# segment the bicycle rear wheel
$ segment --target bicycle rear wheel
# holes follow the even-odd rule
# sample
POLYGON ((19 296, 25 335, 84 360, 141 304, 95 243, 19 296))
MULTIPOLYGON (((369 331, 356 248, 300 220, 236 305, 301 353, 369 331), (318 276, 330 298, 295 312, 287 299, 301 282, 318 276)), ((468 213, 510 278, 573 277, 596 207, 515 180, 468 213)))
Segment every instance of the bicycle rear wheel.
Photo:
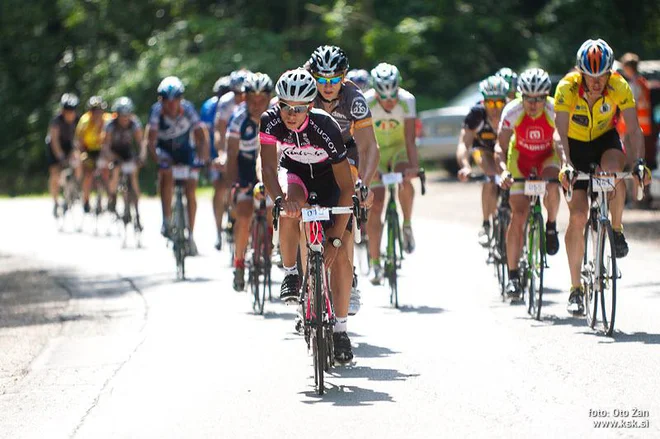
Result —
POLYGON ((584 294, 585 310, 588 326, 593 329, 597 321, 598 303, 599 298, 595 288, 595 259, 597 252, 597 231, 592 226, 592 221, 590 217, 585 228, 584 237, 584 253, 581 272, 582 285, 584 294))
POLYGON ((530 232, 528 236, 528 277, 529 287, 527 296, 528 300, 528 311, 531 316, 537 320, 540 320, 542 304, 543 288, 543 283, 545 260, 544 224, 542 215, 539 213, 534 214, 530 232))
POLYGON ((173 240, 174 238, 173 247, 177 269, 177 279, 181 280, 185 279, 185 263, 186 249, 185 226, 185 215, 181 192, 177 196, 175 205, 173 222, 175 229, 173 240))
POLYGON ((266 277, 263 261, 264 243, 266 232, 265 227, 265 223, 255 220, 252 225, 253 232, 252 237, 252 264, 250 276, 250 286, 253 296, 253 310, 258 314, 263 314, 265 298, 265 282, 262 288, 262 277, 265 281, 266 277))
POLYGON ((607 336, 611 336, 614 329, 616 306, 616 286, 618 275, 612 228, 609 221, 604 221, 601 223, 600 246, 599 256, 600 266, 599 275, 596 283, 600 298, 601 304, 601 321, 604 331, 607 336))

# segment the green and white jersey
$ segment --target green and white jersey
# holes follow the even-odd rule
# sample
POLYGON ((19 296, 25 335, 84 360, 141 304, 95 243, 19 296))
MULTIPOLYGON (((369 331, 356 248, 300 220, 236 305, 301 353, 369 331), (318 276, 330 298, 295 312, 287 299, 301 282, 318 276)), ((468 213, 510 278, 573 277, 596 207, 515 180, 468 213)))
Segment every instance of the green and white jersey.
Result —
POLYGON ((371 112, 376 136, 380 148, 405 147, 405 119, 412 119, 416 118, 416 106, 415 97, 410 93, 402 88, 398 88, 398 102, 391 112, 386 112, 377 100, 375 89, 370 89, 364 94, 371 112))

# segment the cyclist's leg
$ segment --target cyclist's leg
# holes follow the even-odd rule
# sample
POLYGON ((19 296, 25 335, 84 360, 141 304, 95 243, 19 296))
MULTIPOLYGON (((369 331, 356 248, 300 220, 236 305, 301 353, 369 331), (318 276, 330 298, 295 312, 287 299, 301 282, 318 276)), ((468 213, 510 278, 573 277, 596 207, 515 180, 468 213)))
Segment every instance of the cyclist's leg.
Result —
POLYGON ((214 190, 213 197, 213 209, 217 233, 219 237, 220 235, 222 227, 222 222, 226 207, 225 203, 227 196, 227 185, 224 179, 224 175, 218 170, 211 170, 211 177, 214 190))
POLYGON ((186 181, 186 197, 188 214, 189 222, 189 226, 191 237, 194 230, 197 208, 196 191, 198 182, 196 178, 191 178, 186 181))
POLYGON ((49 167, 49 187, 50 193, 54 202, 57 203, 59 195, 60 186, 59 182, 60 178, 61 166, 58 164, 51 164, 49 167))
POLYGON ((367 233, 369 237, 368 246, 369 244, 369 256, 372 261, 379 262, 380 256, 380 246, 383 226, 382 215, 384 207, 386 190, 384 186, 376 184, 372 184, 371 189, 374 195, 374 200, 367 219, 367 233))
POLYGON ((173 159, 171 153, 163 149, 158 148, 157 152, 159 159, 158 186, 160 195, 163 218, 163 224, 169 224, 172 213, 171 205, 173 196, 174 184, 170 163, 173 159))
MULTIPOLYGON (((298 272, 297 263, 297 253, 301 236, 300 229, 300 217, 290 217, 282 215, 279 222, 280 244, 280 249, 285 277, 281 286, 280 297, 284 299, 295 299, 298 295, 301 282, 301 273, 298 272)), ((285 200, 298 203, 301 207, 306 203, 308 195, 307 189, 301 178, 294 174, 290 173, 287 176, 288 183, 285 200)))
MULTIPOLYGON (((556 221, 560 200, 559 187, 559 183, 548 183, 546 187, 546 193, 543 199, 543 202, 547 212, 547 223, 556 223, 556 221)), ((544 179, 557 179, 560 167, 560 161, 556 152, 552 152, 554 154, 543 162, 541 176, 544 179)))
POLYGON ((89 206, 89 201, 93 180, 93 175, 95 171, 96 165, 96 160, 90 152, 88 151, 87 156, 83 162, 83 181, 82 185, 83 197, 83 203, 85 206, 89 206))
MULTIPOLYGON (((488 221, 490 216, 497 210, 497 187, 495 183, 490 181, 483 184, 482 189, 482 211, 484 223, 488 221)), ((496 175, 496 167, 493 152, 482 148, 480 151, 480 160, 478 164, 486 176, 492 177, 496 175)))
POLYGON ((234 226, 235 248, 235 267, 243 267, 244 263, 245 254, 248 242, 250 222, 254 211, 251 191, 239 194, 235 208, 236 222, 234 226))
MULTIPOLYGON (((415 193, 414 188, 410 180, 404 179, 403 183, 399 186, 398 195, 399 201, 401 205, 401 209, 403 214, 404 226, 409 225, 411 221, 412 212, 415 193)), ((407 160, 407 156, 404 151, 403 155, 396 156, 392 164, 395 172, 403 172, 409 168, 410 166, 407 160)))
MULTIPOLYGON (((524 226, 529 212, 529 199, 524 194, 524 183, 516 182, 511 186, 509 201, 511 209, 511 217, 506 236, 507 263, 508 267, 510 280, 518 278, 518 265, 523 243, 524 226)), ((520 157, 519 149, 513 147, 508 155, 507 160, 507 167, 513 178, 525 178, 529 175, 529 171, 532 164, 531 162, 520 157)))

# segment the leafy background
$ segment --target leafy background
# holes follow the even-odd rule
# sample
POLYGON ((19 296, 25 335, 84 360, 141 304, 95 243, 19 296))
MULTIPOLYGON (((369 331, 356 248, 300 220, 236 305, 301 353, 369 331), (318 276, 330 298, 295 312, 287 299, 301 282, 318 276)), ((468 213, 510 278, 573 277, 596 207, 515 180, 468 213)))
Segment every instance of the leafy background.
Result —
MULTIPOLYGON (((278 0, 140 0, 1 0, 0 5, 0 108, 4 109, 0 125, 0 193, 12 195, 46 190, 45 138, 48 123, 56 111, 60 94, 72 90, 84 100, 94 94, 101 94, 109 100, 125 94, 133 98, 143 121, 155 96, 155 88, 162 77, 172 74, 182 77, 187 87, 186 97, 198 105, 210 95, 215 79, 239 67, 265 72, 276 78, 286 69, 301 65, 318 44, 337 44, 347 51, 352 66, 369 69, 382 60, 398 65, 402 73, 405 87, 417 95, 419 110, 437 107, 469 84, 505 66, 520 70, 533 64, 558 74, 573 66, 575 52, 584 39, 598 36, 608 41, 618 55, 631 50, 643 58, 657 58, 660 51, 660 9, 656 0, 499 0, 460 1, 456 0, 278 0)), ((146 172, 142 178, 152 182, 154 173, 146 172)))

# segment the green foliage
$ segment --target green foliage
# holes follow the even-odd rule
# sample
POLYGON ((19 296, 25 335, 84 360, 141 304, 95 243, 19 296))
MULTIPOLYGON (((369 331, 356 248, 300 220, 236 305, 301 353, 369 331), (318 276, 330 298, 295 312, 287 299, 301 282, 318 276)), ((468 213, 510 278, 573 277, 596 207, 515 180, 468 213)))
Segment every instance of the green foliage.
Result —
POLYGON ((660 11, 655 0, 539 0, 532 2, 511 0, 290 0, 275 2, 271 0, 146 0, 137 2, 125 0, 3 0, 0 4, 0 104, 4 110, 0 136, 0 194, 42 191, 46 188, 44 142, 47 127, 62 92, 73 91, 84 101, 93 94, 101 94, 110 100, 122 95, 131 96, 143 121, 155 97, 155 89, 161 78, 172 73, 182 78, 187 88, 186 97, 198 105, 209 96, 215 79, 239 67, 266 72, 276 80, 284 70, 302 65, 316 45, 338 44, 349 54, 351 67, 370 69, 383 60, 397 65, 402 73, 404 87, 418 96, 418 110, 432 108, 454 97, 463 87, 505 66, 520 69, 532 64, 559 74, 573 66, 576 49, 588 37, 602 37, 612 45, 617 55, 633 50, 643 58, 657 57, 660 46, 660 11))

